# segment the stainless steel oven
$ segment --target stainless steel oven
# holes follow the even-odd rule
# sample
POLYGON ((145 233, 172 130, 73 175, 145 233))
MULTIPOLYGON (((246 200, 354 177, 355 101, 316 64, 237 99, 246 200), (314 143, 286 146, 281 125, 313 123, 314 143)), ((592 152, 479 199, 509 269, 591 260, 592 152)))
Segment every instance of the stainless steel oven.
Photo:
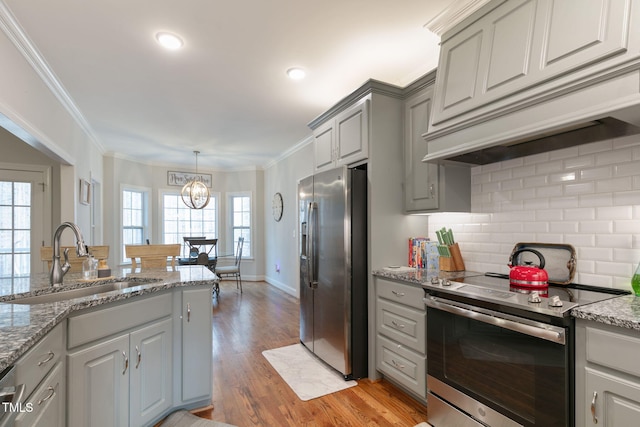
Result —
POLYGON ((427 370, 429 422, 436 427, 453 426, 529 426, 562 427, 572 425, 570 394, 572 377, 570 373, 571 347, 566 343, 571 340, 570 328, 551 325, 429 295, 425 300, 427 307, 427 370))
POLYGON ((450 280, 436 279, 432 282, 423 284, 427 309, 427 357, 428 421, 435 427, 509 427, 514 426, 537 427, 574 427, 574 321, 570 314, 571 309, 581 305, 616 297, 602 289, 572 284, 564 286, 549 286, 548 293, 526 293, 510 288, 508 277, 489 273, 450 280))

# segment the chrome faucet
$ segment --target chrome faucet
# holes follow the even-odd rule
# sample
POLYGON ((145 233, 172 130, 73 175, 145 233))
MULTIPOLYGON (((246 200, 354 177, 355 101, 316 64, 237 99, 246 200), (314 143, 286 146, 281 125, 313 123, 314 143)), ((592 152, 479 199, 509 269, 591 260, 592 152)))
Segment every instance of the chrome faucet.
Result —
POLYGON ((61 264, 60 257, 60 240, 62 233, 65 228, 69 228, 74 232, 76 240, 76 253, 78 257, 84 256, 88 256, 88 250, 86 246, 80 229, 76 224, 69 222, 63 222, 56 230, 53 237, 53 259, 52 268, 50 274, 50 285, 54 287, 62 286, 63 282, 63 278, 71 266, 68 261, 68 248, 64 250, 64 264, 61 264))

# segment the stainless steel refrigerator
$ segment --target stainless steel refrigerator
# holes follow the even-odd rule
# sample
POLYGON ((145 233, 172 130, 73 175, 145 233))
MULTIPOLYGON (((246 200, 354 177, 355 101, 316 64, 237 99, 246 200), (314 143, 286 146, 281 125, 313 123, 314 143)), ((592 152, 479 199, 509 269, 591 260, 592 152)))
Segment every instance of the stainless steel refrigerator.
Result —
POLYGON ((340 167, 305 178, 299 182, 300 260, 300 342, 313 353, 348 379, 367 377, 367 169, 340 167))

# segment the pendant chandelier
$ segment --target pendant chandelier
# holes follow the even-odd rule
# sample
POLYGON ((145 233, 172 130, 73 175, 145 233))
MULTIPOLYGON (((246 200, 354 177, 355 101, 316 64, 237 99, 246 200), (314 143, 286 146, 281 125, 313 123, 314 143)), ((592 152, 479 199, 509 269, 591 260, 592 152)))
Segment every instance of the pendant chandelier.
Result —
POLYGON ((210 200, 210 192, 206 184, 202 182, 198 173, 198 157, 199 151, 194 151, 196 158, 196 170, 195 177, 186 184, 183 187, 181 191, 181 197, 186 206, 192 209, 202 209, 207 206, 210 200))

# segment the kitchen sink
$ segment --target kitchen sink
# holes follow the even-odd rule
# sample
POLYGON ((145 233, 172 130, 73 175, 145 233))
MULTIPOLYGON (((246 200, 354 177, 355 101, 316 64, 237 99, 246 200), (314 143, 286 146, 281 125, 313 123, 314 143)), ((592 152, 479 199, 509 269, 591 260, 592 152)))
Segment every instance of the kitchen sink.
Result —
POLYGON ((20 298, 4 302, 15 304, 37 304, 50 303, 73 299, 107 292, 125 289, 136 286, 148 284, 150 282, 130 281, 119 281, 117 282, 113 282, 88 286, 84 287, 66 290, 39 295, 20 298))

